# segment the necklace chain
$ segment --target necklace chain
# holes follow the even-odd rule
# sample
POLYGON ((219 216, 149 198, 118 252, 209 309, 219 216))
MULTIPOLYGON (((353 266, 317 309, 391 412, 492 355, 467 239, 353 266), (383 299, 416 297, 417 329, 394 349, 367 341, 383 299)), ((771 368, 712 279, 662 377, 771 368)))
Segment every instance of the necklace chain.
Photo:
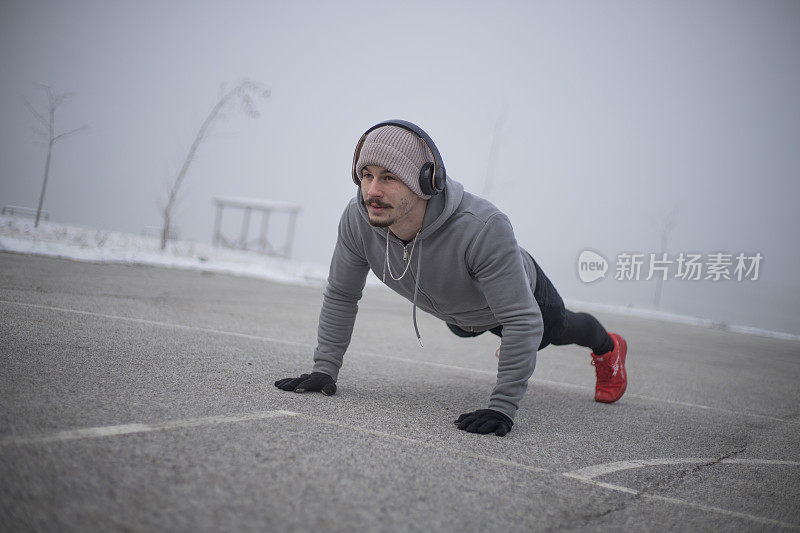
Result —
POLYGON ((402 280, 406 274, 410 266, 417 238, 419 234, 419 230, 414 238, 411 251, 408 257, 408 260, 405 268, 403 272, 399 277, 395 277, 391 270, 391 267, 389 259, 389 230, 387 227, 386 244, 386 259, 384 271, 383 276, 383 282, 385 282, 385 277, 387 266, 391 278, 396 281, 402 280))

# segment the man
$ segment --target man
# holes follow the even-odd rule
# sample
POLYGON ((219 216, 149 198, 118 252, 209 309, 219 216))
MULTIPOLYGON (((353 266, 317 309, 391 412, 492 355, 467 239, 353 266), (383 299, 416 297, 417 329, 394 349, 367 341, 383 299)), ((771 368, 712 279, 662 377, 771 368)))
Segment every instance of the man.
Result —
POLYGON ((391 288, 413 302, 414 327, 419 337, 416 321, 417 306, 446 322, 449 329, 458 336, 471 337, 489 331, 501 337, 496 383, 487 408, 463 414, 454 423, 467 432, 504 436, 513 427, 513 420, 535 366, 537 351, 548 345, 576 344, 592 349, 592 361, 597 373, 595 401, 611 403, 623 396, 627 383, 625 364, 627 346, 622 336, 607 332, 592 315, 567 311, 558 292, 531 255, 518 245, 509 219, 491 203, 464 191, 463 186, 446 175, 439 152, 426 132, 406 121, 388 121, 369 128, 359 141, 354 154, 353 178, 360 188, 342 215, 319 320, 318 337, 312 373, 276 381, 275 386, 283 390, 299 392, 318 391, 326 395, 335 395, 337 376, 350 341, 359 301, 370 269, 391 288))

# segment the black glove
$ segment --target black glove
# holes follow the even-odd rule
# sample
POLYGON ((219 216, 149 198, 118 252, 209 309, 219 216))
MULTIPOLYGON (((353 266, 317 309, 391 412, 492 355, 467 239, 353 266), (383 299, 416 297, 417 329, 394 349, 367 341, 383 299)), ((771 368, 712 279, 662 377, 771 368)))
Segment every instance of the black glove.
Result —
POLYGON ((278 380, 274 383, 276 387, 285 391, 292 391, 300 393, 305 392, 321 392, 327 396, 331 396, 335 394, 337 389, 335 382, 331 376, 321 372, 313 372, 310 374, 303 374, 296 378, 286 378, 278 380))
POLYGON ((460 415, 458 419, 453 422, 458 425, 458 429, 464 430, 471 433, 486 434, 494 432, 499 437, 505 436, 511 429, 513 425, 513 421, 506 415, 500 412, 490 409, 482 409, 460 415))

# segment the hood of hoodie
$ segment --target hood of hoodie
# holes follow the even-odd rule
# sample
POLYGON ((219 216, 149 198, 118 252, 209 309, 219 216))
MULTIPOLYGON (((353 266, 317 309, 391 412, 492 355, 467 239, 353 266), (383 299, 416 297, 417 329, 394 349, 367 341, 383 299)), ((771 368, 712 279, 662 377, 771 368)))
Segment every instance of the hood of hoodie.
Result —
MULTIPOLYGON (((544 322, 535 293, 550 283, 539 271, 530 255, 518 246, 509 218, 488 201, 466 192, 461 184, 449 177, 444 191, 428 201, 422 227, 415 242, 403 243, 384 228, 371 227, 360 193, 349 201, 340 219, 337 239, 319 321, 318 344, 314 357, 314 371, 324 372, 336 379, 351 338, 359 301, 362 296, 367 275, 371 271, 380 279, 383 273, 386 286, 412 302, 414 330, 421 342, 416 316, 418 307, 435 317, 475 334, 503 325, 497 382, 488 406, 513 418, 535 366, 537 350, 543 338, 544 322)), ((554 288, 550 287, 552 294, 563 313, 563 303, 554 288)))
MULTIPOLYGON (((463 185, 452 179, 448 174, 444 190, 439 194, 433 197, 428 200, 421 230, 417 240, 421 241, 436 232, 456 210, 462 200, 464 193, 463 185)), ((369 224, 369 215, 360 190, 359 188, 356 197, 361 215, 369 224)), ((373 226, 369 226, 384 239, 386 235, 386 229, 373 226)))
MULTIPOLYGON (((422 342, 416 317, 419 282, 422 275, 422 252, 424 240, 438 231, 441 227, 456 210, 462 200, 464 193, 464 186, 447 176, 446 185, 441 193, 432 197, 428 200, 421 230, 414 243, 418 250, 417 255, 417 263, 413 297, 412 319, 417 339, 422 347, 422 342)), ((388 265, 388 247, 389 233, 388 228, 381 228, 370 225, 370 228, 383 238, 387 239, 387 254, 384 266, 384 282, 386 269, 388 265)), ((357 192, 357 199, 360 214, 369 224, 369 217, 360 188, 357 192)), ((409 267, 412 262, 409 258, 409 267)), ((399 240, 396 236, 392 238, 399 240)))

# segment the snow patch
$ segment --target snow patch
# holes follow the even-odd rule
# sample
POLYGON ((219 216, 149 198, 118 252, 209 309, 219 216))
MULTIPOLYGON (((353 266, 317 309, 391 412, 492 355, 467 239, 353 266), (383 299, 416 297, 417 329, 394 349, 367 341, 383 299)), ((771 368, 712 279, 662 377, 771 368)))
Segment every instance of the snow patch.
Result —
MULTIPOLYGON (((323 265, 267 256, 259 253, 235 250, 187 241, 171 241, 162 252, 158 238, 43 221, 35 228, 32 220, 0 215, 0 251, 4 251, 48 256, 88 262, 138 264, 222 273, 250 277, 290 284, 324 287, 329 270, 323 265)), ((687 316, 637 308, 568 300, 568 306, 580 309, 641 317, 781 339, 800 341, 800 335, 769 331, 751 327, 732 325, 699 317, 687 316)), ((385 287, 371 271, 366 283, 372 287, 385 287)))
POLYGON ((285 283, 315 286, 324 286, 327 279, 328 269, 321 265, 267 256, 253 252, 235 250, 187 241, 170 241, 165 250, 161 250, 159 238, 41 221, 38 228, 34 227, 33 221, 5 216, 0 220, 0 251, 5 251, 48 256, 88 262, 109 263, 139 264, 231 274, 252 277, 285 283))

